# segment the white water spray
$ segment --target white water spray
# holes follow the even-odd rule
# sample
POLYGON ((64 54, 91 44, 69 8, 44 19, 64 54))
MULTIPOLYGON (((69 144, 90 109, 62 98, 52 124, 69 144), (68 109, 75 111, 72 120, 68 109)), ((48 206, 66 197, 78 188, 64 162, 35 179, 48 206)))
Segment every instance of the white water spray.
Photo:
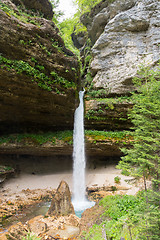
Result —
POLYGON ((86 186, 85 181, 85 170, 86 164, 85 157, 85 153, 84 132, 84 109, 83 100, 84 92, 86 91, 80 91, 79 93, 79 97, 80 103, 78 108, 76 109, 74 119, 74 123, 73 144, 73 202, 72 200, 74 207, 75 211, 80 211, 90 207, 94 205, 93 203, 88 201, 85 195, 85 190, 86 186))

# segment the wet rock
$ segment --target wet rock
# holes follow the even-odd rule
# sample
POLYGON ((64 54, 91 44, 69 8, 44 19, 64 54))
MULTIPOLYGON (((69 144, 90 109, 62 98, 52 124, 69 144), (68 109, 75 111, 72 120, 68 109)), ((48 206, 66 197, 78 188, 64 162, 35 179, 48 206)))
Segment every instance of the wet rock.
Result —
POLYGON ((5 166, 0 166, 0 185, 2 183, 13 174, 15 173, 15 170, 13 168, 5 166))
MULTIPOLYGON (((61 229, 56 230, 52 229, 49 230, 46 235, 47 237, 47 235, 52 237, 54 239, 70 239, 74 238, 73 239, 78 236, 79 232, 79 227, 71 226, 67 225, 66 224, 65 229, 61 230, 61 229)), ((45 237, 44 239, 46 239, 45 237)))
POLYGON ((9 218, 9 220, 11 223, 13 218, 14 220, 14 215, 17 214, 17 217, 17 218, 22 215, 18 215, 19 214, 23 212, 27 207, 27 209, 33 206, 37 203, 37 204, 43 201, 51 201, 52 197, 55 192, 55 190, 40 189, 32 190, 27 189, 20 192, 19 191, 19 195, 13 194, 11 193, 10 195, 9 193, 5 195, 5 194, 2 195, 3 192, 1 190, 0 194, 1 198, 0 217, 0 222, 4 221, 5 223, 5 219, 9 218))
POLYGON ((23 238, 21 237, 26 237, 28 232, 27 228, 20 222, 16 224, 11 226, 8 230, 8 232, 3 235, 2 235, 4 238, 5 240, 5 237, 9 240, 20 240, 23 238))
POLYGON ((47 231, 47 224, 43 221, 42 217, 43 219, 43 216, 38 216, 28 221, 28 224, 27 224, 30 231, 37 235, 41 234, 47 231))
POLYGON ((48 211, 48 215, 53 216, 58 216, 65 215, 74 214, 74 210, 73 206, 71 202, 71 195, 68 184, 64 181, 61 181, 61 182, 52 200, 51 205, 48 211))

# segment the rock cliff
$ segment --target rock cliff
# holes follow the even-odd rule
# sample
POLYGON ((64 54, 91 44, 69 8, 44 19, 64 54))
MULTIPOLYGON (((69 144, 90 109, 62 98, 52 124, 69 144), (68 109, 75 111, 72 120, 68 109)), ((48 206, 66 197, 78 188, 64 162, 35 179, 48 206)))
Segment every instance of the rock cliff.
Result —
POLYGON ((93 45, 92 50, 93 59, 92 60, 90 69, 93 77, 94 88, 97 89, 101 88, 105 89, 107 94, 118 95, 126 94, 133 90, 132 79, 135 76, 140 65, 145 64, 153 66, 158 62, 160 54, 160 38, 159 40, 160 32, 160 2, 157 0, 119 0, 111 1, 103 1, 93 8, 91 12, 86 14, 81 17, 81 20, 86 26, 93 45))
MULTIPOLYGON (((156 0, 103 0, 92 9, 90 13, 86 13, 81 17, 81 21, 87 28, 88 36, 91 41, 91 46, 90 55, 92 57, 87 71, 91 73, 88 81, 86 76, 88 96, 86 98, 86 103, 85 124, 86 128, 102 130, 121 130, 130 128, 131 124, 127 116, 128 110, 133 107, 130 98, 130 92, 135 90, 132 83, 132 79, 136 76, 139 68, 147 65, 153 68, 158 63, 160 54, 160 2, 156 0)), ((82 56, 86 54, 88 48, 87 44, 81 48, 82 56)), ((79 40, 79 36, 77 36, 77 41, 79 40)), ((87 59, 89 56, 83 56, 87 59)))
POLYGON ((1 67, 0 72, 0 107, 1 111, 0 124, 0 133, 11 132, 35 131, 50 129, 73 129, 73 116, 75 108, 75 96, 77 86, 79 79, 79 65, 76 57, 71 51, 66 48, 57 28, 54 23, 46 18, 51 19, 53 14, 50 2, 46 0, 41 1, 35 0, 31 1, 7 0, 2 0, 0 4, 0 63, 1 67), (45 18, 38 16, 42 14, 45 18), (31 8, 36 10, 31 10, 31 8))
MULTIPOLYGON (((76 89, 79 84, 79 67, 77 59, 71 51, 66 48, 57 28, 51 20, 52 16, 51 6, 47 0, 34 0, 28 1, 12 0, 2 0, 0 4, 0 63, 1 67, 0 72, 0 107, 1 111, 0 122, 0 133, 31 132, 71 129, 73 129, 73 118, 75 107, 76 89), (34 13, 31 9, 33 5, 34 13)), ((159 38, 160 32, 160 2, 157 0, 103 0, 92 9, 90 13, 84 14, 81 18, 82 23, 87 27, 88 33, 92 45, 91 52, 92 57, 90 67, 91 76, 94 81, 88 83, 86 92, 85 107, 85 129, 120 131, 129 129, 131 124, 127 116, 128 110, 133 107, 130 98, 130 91, 134 90, 132 83, 132 78, 136 76, 139 65, 146 64, 153 67, 157 64, 160 54, 160 42, 159 38), (96 92, 96 96, 88 95, 92 92, 96 92)), ((66 155, 71 156, 72 152, 72 145, 64 143, 60 140, 53 146, 47 143, 35 146, 33 142, 24 144, 17 141, 15 143, 11 140, 10 144, 2 143, 0 149, 2 156, 6 154, 49 156, 55 155, 62 156, 66 155)), ((118 157, 122 154, 120 150, 121 145, 113 138, 96 137, 96 135, 91 138, 86 135, 86 154, 92 158, 109 157, 118 157)), ((84 33, 80 33, 77 38, 73 36, 76 42, 77 46, 82 47, 87 38, 84 33)))

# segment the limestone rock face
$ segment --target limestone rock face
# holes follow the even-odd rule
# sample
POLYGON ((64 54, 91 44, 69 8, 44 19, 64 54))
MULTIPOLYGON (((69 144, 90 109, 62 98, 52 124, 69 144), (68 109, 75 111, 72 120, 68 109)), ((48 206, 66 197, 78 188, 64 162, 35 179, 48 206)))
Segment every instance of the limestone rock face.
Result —
POLYGON ((95 42, 103 32, 106 25, 109 21, 119 13, 123 11, 127 10, 131 8, 135 5, 136 1, 137 0, 117 0, 111 4, 110 5, 109 1, 103 0, 92 9, 91 12, 85 14, 81 16, 81 21, 87 28, 89 36, 90 37, 93 44, 95 43, 95 42))
POLYGON ((51 205, 48 211, 48 215, 52 216, 57 215, 55 216, 64 215, 74 214, 74 210, 73 206, 71 202, 71 195, 68 184, 64 181, 61 181, 61 182, 53 199, 52 200, 51 205))
MULTIPOLYGON (((18 1, 2 0, 2 8, 0 8, 0 49, 1 57, 13 62, 19 69, 23 69, 23 71, 16 70, 16 67, 12 67, 4 60, 0 61, 1 68, 0 69, 0 107, 1 111, 0 124, 0 133, 24 131, 33 131, 59 129, 73 129, 73 118, 75 107, 75 92, 78 81, 79 72, 78 71, 79 67, 77 59, 71 51, 65 48, 64 42, 57 32, 59 31, 53 22, 36 16, 28 15, 24 12, 19 11, 19 9, 14 3, 18 4, 18 1), (45 80, 50 87, 49 91, 42 87, 45 80), (34 75, 31 69, 29 74, 27 71, 33 67, 34 75), (46 75, 48 78, 47 82, 45 79, 46 75)), ((23 1, 24 4, 35 3, 40 4, 47 10, 44 6, 47 6, 47 0, 39 0, 35 1, 23 1)))
MULTIPOLYGON (((98 12, 94 15, 94 11, 90 14, 92 21, 86 22, 87 27, 93 43, 94 45, 92 49, 93 59, 91 65, 91 71, 94 78, 93 82, 95 88, 104 88, 108 94, 125 94, 128 92, 134 90, 131 82, 132 78, 136 75, 139 65, 146 64, 152 67, 156 64, 159 59, 160 53, 160 14, 159 16, 160 8, 160 2, 157 0, 115 0, 112 4, 106 3, 105 7, 98 12)), ((105 3, 102 0, 102 5, 105 3)))

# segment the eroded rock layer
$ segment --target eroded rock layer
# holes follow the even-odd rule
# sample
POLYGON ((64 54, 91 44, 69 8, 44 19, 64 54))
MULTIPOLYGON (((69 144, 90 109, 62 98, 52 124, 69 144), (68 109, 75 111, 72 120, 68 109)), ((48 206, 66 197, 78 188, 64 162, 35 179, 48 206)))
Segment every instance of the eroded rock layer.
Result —
MULTIPOLYGON (((75 92, 79 77, 79 68, 77 59, 71 51, 66 48, 62 39, 57 32, 59 31, 53 22, 44 18, 38 16, 33 12, 29 11, 24 8, 29 3, 33 2, 33 6, 39 6, 38 11, 40 7, 50 6, 49 1, 24 1, 21 6, 22 1, 17 1, 3 0, 0 6, 0 51, 1 57, 0 62, 1 66, 0 75, 0 108, 1 112, 0 121, 0 133, 8 132, 29 131, 34 131, 50 129, 58 129, 73 128, 73 116, 75 108, 75 92), (16 2, 17 6, 13 3, 16 2)), ((46 14, 48 14, 46 8, 46 14)))

